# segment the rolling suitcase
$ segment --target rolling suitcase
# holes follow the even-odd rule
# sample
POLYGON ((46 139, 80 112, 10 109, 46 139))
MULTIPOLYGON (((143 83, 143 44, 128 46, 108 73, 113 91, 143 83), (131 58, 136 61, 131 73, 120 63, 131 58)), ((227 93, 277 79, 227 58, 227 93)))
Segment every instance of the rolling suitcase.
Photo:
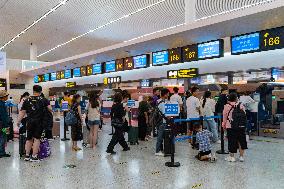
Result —
POLYGON ((138 127, 135 127, 131 126, 128 132, 128 142, 132 145, 139 144, 138 141, 138 127))

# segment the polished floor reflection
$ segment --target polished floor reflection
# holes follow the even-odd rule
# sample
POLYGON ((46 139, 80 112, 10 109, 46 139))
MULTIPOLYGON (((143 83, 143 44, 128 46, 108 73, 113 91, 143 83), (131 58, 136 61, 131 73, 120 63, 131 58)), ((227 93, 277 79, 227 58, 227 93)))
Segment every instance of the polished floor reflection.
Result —
MULTIPOLYGON (((110 156, 105 153, 106 147, 110 139, 108 126, 105 126, 104 131, 99 133, 99 145, 96 151, 86 148, 82 151, 77 153, 70 151, 70 142, 60 142, 59 139, 51 142, 52 148, 52 156, 44 160, 40 163, 29 163, 19 159, 18 150, 18 143, 16 139, 14 143, 8 143, 8 151, 12 153, 13 157, 5 159, 0 159, 0 168, 1 172, 0 189, 8 189, 12 188, 17 189, 25 188, 30 189, 42 189, 46 188, 55 189, 75 188, 90 189, 122 189, 126 188, 135 189, 150 189, 155 188, 160 189, 165 189, 182 188, 189 189, 193 188, 198 189, 284 189, 284 178, 283 174, 284 166, 284 141, 279 139, 261 138, 258 137, 254 140, 249 142, 249 149, 247 152, 245 162, 228 163, 224 161, 225 156, 219 155, 216 163, 200 162, 193 157, 197 152, 191 149, 186 142, 179 142, 176 146, 176 159, 181 163, 181 167, 177 168, 169 168, 163 165, 170 158, 158 157, 154 157, 154 152, 155 140, 147 142, 142 142, 137 146, 131 146, 131 151, 127 152, 123 152, 119 145, 116 147, 117 155, 110 156), (72 165, 77 166, 72 169, 72 165)), ((215 145, 215 150, 219 149, 219 145, 215 145)))

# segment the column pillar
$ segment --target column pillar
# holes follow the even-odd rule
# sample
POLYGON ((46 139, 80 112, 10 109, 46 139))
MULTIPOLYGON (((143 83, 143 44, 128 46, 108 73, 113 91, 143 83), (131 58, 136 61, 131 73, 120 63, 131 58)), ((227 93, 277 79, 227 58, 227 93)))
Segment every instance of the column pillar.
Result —
POLYGON ((30 60, 37 61, 37 46, 35 44, 31 43, 30 48, 30 60))
POLYGON ((184 79, 184 90, 186 91, 190 89, 191 81, 191 79, 184 79))
POLYGON ((185 0, 185 23, 188 24, 189 24, 195 21, 196 19, 196 1, 198 0, 185 0))
POLYGON ((228 84, 233 84, 233 72, 228 72, 228 84))

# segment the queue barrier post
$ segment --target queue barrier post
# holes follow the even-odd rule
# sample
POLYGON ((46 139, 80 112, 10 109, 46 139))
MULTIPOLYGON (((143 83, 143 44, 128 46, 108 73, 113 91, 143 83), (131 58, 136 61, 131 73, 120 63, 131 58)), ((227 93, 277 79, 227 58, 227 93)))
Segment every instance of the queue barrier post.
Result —
POLYGON ((165 166, 170 167, 180 167, 180 163, 179 162, 175 162, 175 138, 174 133, 172 128, 170 129, 171 131, 171 137, 170 135, 171 139, 171 143, 170 147, 171 155, 171 160, 170 162, 166 162, 165 165, 165 166))
POLYGON ((220 141, 221 139, 221 149, 216 151, 217 154, 229 154, 229 152, 224 149, 224 128, 222 126, 222 122, 221 117, 218 122, 220 127, 221 127, 221 133, 220 131, 221 136, 220 141))
POLYGON ((68 141, 71 139, 67 138, 66 132, 67 134, 68 127, 65 122, 66 112, 67 111, 63 111, 63 115, 64 129, 64 137, 60 140, 63 141, 68 141))

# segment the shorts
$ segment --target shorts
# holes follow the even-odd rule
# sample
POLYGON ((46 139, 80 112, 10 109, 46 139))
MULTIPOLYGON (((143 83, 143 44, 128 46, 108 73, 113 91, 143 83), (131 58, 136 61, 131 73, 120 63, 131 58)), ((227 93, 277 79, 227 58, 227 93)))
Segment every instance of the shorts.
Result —
POLYGON ((101 120, 93 120, 95 121, 88 120, 88 126, 95 126, 93 125, 97 126, 101 124, 101 120))
POLYGON ((247 145, 245 128, 241 128, 235 129, 229 128, 231 129, 227 129, 228 147, 229 152, 232 153, 237 153, 238 148, 240 143, 241 149, 247 149, 247 145))
POLYGON ((37 139, 41 139, 43 131, 43 127, 41 123, 43 123, 39 120, 33 121, 29 121, 28 119, 27 124, 27 140, 32 140, 33 138, 37 139))

